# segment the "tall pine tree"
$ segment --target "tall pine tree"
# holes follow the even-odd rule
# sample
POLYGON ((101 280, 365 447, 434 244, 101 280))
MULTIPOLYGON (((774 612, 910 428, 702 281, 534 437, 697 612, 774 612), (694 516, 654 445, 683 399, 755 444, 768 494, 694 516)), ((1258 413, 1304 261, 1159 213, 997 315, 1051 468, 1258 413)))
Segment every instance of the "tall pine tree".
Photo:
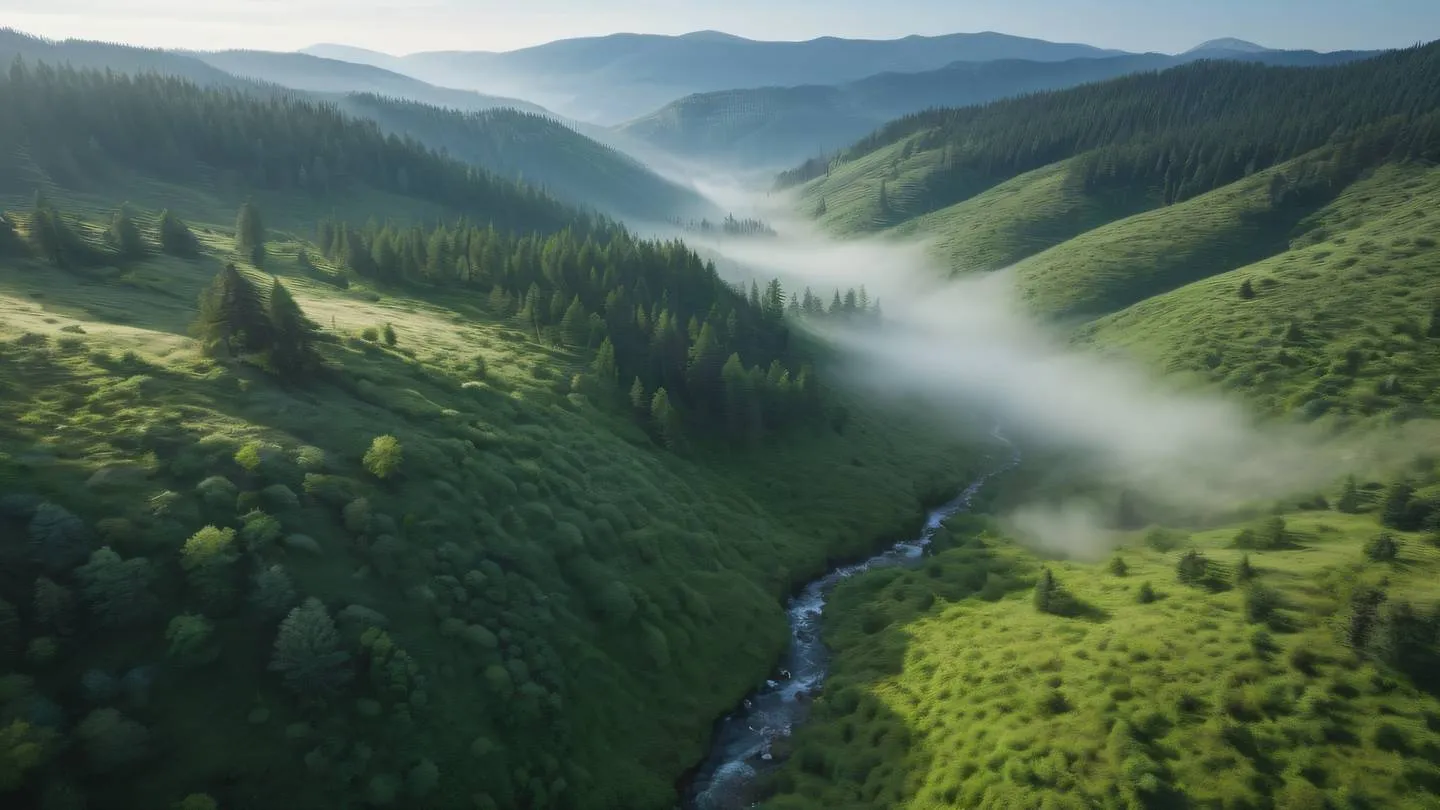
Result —
POLYGON ((284 378, 295 379, 313 371, 319 366, 319 358, 314 347, 317 328, 305 315, 283 284, 277 279, 273 279, 267 310, 270 332, 269 361, 274 370, 284 378))
POLYGON ((254 286, 233 263, 228 263, 201 295, 199 316, 193 325, 194 334, 201 342, 205 352, 214 356, 232 356, 264 349, 270 343, 270 325, 258 293, 254 286))
POLYGON ((240 208, 237 216, 235 242, 237 253, 246 258, 256 267, 262 267, 265 259, 265 231, 258 209, 247 200, 240 208))

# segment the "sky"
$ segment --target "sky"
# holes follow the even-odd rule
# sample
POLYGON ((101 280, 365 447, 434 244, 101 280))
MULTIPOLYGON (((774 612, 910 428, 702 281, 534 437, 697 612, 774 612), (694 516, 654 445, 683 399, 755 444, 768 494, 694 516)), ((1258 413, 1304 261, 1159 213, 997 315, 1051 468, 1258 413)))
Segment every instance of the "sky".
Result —
POLYGON ((247 48, 290 51, 319 42, 343 43, 399 55, 424 50, 508 50, 569 37, 600 35, 622 31, 671 34, 713 29, 758 39, 796 40, 824 36, 883 38, 985 30, 1134 51, 1180 52, 1208 39, 1234 36, 1270 47, 1327 50, 1397 47, 1440 38, 1440 0, 525 0, 407 0, 79 0, 0 0, 0 25, 51 38, 99 39, 139 45, 196 49, 247 48))

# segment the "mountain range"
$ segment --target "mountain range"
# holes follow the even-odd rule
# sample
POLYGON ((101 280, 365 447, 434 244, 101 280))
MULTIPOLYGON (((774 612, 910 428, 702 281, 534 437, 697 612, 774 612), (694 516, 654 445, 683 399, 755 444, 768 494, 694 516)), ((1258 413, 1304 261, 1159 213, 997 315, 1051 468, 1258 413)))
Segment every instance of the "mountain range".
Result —
POLYGON ((0 60, 24 59, 132 74, 153 73, 183 78, 205 87, 225 88, 253 95, 300 95, 333 103, 355 116, 375 121, 387 132, 416 139, 431 149, 444 150, 498 175, 544 186, 550 193, 571 204, 630 219, 660 222, 675 218, 713 216, 721 213, 690 188, 662 177, 631 156, 612 147, 623 138, 603 128, 568 121, 534 103, 437 86, 375 66, 303 54, 261 51, 178 52, 80 40, 53 41, 0 29, 0 60))
POLYGON ((909 73, 889 72, 842 84, 728 90, 690 95, 618 127, 619 131, 677 155, 743 166, 772 166, 831 151, 857 139, 892 119, 928 108, 978 104, 1028 93, 1064 88, 1138 72, 1162 70, 1202 59, 1225 59, 1275 65, 1312 66, 1343 63, 1371 56, 1372 52, 1271 51, 1234 40, 1216 40, 1176 56, 1155 53, 1048 61, 1012 59, 955 62, 937 70, 909 73))
POLYGON ((619 124, 689 94, 751 87, 843 83, 886 72, 913 72, 937 69, 953 62, 1021 59, 1044 62, 1122 54, 1084 44, 1056 43, 989 32, 907 37, 893 40, 866 40, 825 37, 802 42, 755 41, 709 30, 678 36, 626 34, 563 40, 504 53, 451 51, 425 52, 399 57, 344 46, 316 45, 302 51, 313 55, 361 61, 443 85, 527 98, 571 117, 603 124, 619 124))

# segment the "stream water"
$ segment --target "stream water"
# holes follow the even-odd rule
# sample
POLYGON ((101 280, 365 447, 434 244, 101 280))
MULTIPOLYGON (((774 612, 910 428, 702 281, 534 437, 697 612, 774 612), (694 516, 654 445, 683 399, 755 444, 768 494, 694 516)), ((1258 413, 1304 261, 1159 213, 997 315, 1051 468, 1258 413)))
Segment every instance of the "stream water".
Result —
POLYGON ((777 741, 789 736, 806 715, 810 699, 818 693, 828 671, 828 652, 821 641, 821 622, 828 595, 841 580, 872 569, 912 564, 920 560, 943 521, 968 509, 974 497, 991 478, 1018 465, 1021 453, 996 430, 993 435, 1011 449, 1010 459, 971 483, 951 501, 930 511, 919 537, 901 542, 862 562, 839 567, 809 584, 786 606, 792 639, 786 656, 770 679, 718 724, 710 753, 690 780, 684 795, 685 810, 734 810, 750 806, 759 776, 778 763, 772 749, 777 741))

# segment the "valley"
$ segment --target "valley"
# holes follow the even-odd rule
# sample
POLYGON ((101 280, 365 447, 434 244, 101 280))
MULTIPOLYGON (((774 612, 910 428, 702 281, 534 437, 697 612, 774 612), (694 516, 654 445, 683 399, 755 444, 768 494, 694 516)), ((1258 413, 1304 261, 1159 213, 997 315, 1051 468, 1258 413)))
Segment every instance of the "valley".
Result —
POLYGON ((167 50, 3 32, 1 36, 0 290, 0 803, 46 810, 242 810, 278 807, 693 810, 842 808, 1427 808, 1440 798, 1440 290, 1440 47, 1288 51, 1223 37, 1174 56, 988 34, 763 42, 716 32, 591 36, 509 51, 167 50))

